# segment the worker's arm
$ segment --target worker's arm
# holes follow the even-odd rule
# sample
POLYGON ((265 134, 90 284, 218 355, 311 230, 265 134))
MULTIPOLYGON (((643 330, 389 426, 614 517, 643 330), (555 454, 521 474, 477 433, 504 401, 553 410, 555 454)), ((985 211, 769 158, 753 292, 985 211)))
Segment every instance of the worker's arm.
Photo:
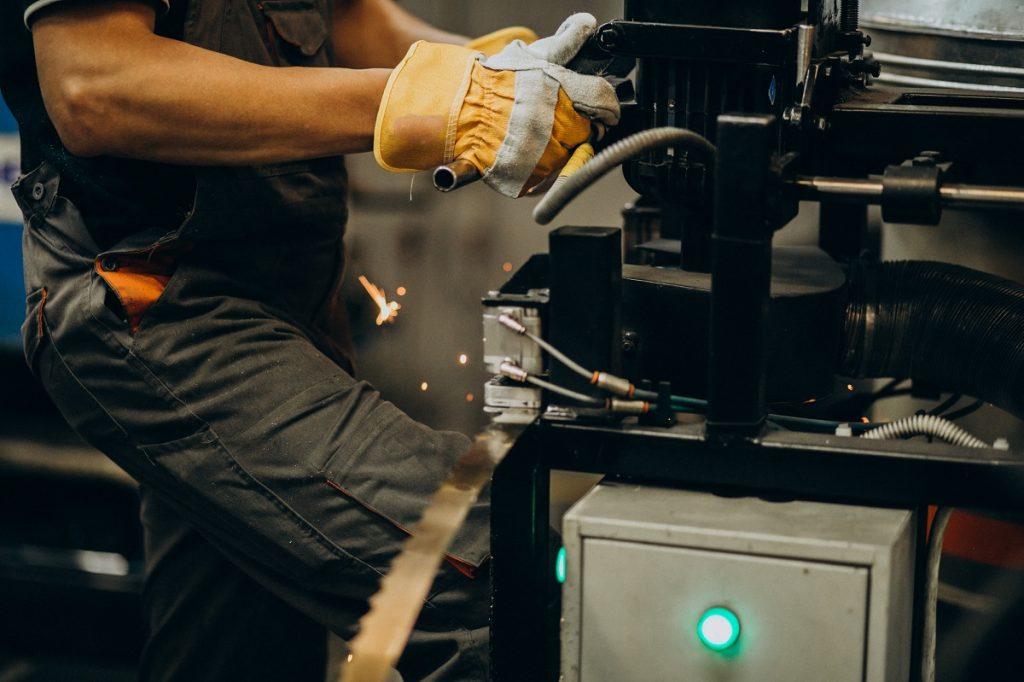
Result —
POLYGON ((391 0, 335 0, 335 7, 332 34, 336 62, 339 66, 353 68, 394 67, 405 55, 412 43, 421 40, 436 43, 465 44, 469 38, 439 30, 406 12, 391 0))
POLYGON ((106 2, 60 5, 42 14, 32 26, 39 79, 46 108, 68 150, 77 155, 110 155, 192 165, 239 165, 271 163, 371 150, 376 113, 390 71, 384 69, 274 68, 257 65, 154 34, 155 10, 139 2, 106 2))

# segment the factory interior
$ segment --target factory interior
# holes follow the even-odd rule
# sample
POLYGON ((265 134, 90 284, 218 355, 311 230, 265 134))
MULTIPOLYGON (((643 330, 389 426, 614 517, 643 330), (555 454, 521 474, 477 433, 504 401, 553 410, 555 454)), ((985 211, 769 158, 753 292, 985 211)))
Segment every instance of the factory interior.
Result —
MULTIPOLYGON (((520 24, 549 37, 576 11, 594 15, 597 27, 566 67, 610 82, 622 108, 618 126, 594 126, 588 159, 574 154, 558 179, 518 199, 502 196, 457 161, 420 173, 386 173, 370 153, 346 155, 348 205, 342 297, 355 350, 355 374, 418 423, 471 438, 433 480, 381 570, 380 588, 352 633, 327 635, 326 682, 414 682, 399 662, 415 622, 456 561, 464 520, 489 499, 489 549, 473 580, 488 586, 486 674, 423 678, 516 682, 947 682, 1024 679, 1018 648, 1024 636, 1024 141, 1024 6, 1015 0, 593 0, 585 1, 395 0, 410 13, 457 35, 476 36, 520 24)), ((5 386, 0 432, 0 682, 119 682, 137 679, 148 633, 143 616, 147 561, 137 479, 76 433, 26 364, 22 209, 7 188, 32 170, 21 165, 18 123, 0 100, 0 358, 5 386)), ((43 329, 43 305, 30 300, 28 327, 43 329)))

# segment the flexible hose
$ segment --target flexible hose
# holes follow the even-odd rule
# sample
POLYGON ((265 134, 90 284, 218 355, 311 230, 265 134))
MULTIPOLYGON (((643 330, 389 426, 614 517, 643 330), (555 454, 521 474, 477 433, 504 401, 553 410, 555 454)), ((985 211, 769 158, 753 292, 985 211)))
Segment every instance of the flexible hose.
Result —
POLYGON ((908 377, 954 393, 972 395, 1024 419, 1024 285, 952 264, 920 261, 874 263, 857 262, 851 265, 840 374, 858 377, 908 377))
POLYGON ((638 154, 654 149, 666 147, 682 147, 711 156, 715 154, 715 146, 702 136, 686 129, 670 127, 663 127, 646 130, 627 137, 607 147, 563 181, 555 184, 534 208, 533 217, 538 224, 545 225, 555 218, 560 211, 580 193, 612 169, 638 154))
POLYGON ((918 435, 929 435, 957 446, 974 448, 991 447, 986 443, 954 423, 936 415, 921 414, 910 416, 886 423, 882 425, 871 429, 861 434, 861 438, 883 440, 900 438, 918 435))

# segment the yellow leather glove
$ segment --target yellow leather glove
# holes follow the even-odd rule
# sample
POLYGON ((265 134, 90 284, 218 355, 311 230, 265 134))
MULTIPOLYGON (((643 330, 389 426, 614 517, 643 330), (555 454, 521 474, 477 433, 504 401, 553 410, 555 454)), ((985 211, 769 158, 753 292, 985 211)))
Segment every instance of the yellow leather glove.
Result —
POLYGON ((466 43, 465 47, 488 56, 498 53, 514 40, 520 40, 526 44, 530 44, 539 39, 536 33, 528 27, 516 26, 501 29, 473 39, 466 43))
POLYGON ((500 52, 488 58, 465 47, 417 42, 391 74, 377 116, 374 140, 374 157, 384 169, 396 172, 430 169, 458 158, 471 162, 481 173, 486 184, 508 196, 520 196, 563 165, 574 147, 589 139, 592 119, 611 126, 619 121, 619 104, 613 88, 602 78, 579 74, 565 68, 597 26, 591 15, 577 14, 567 19, 555 35, 528 45, 516 39, 500 52))

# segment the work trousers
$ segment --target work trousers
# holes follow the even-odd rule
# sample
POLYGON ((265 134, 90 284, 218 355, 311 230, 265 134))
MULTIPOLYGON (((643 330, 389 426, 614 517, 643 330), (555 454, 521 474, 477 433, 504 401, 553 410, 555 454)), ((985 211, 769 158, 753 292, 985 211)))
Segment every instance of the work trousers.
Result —
MULTIPOLYGON (((355 377, 315 324, 316 311, 335 286, 339 237, 303 240, 301 233, 257 240, 196 242, 187 250, 119 247, 104 251, 94 242, 74 205, 59 194, 59 178, 45 165, 22 178, 13 190, 27 218, 24 244, 28 313, 23 331, 27 361, 71 426, 141 483, 147 554, 144 602, 150 637, 141 663, 144 680, 322 680, 324 625, 347 639, 424 504, 470 442, 464 435, 434 431, 411 419, 355 377), (146 259, 174 253, 160 296, 139 319, 128 319, 124 294, 110 285, 110 273, 145 268, 146 259)), ((398 667, 405 680, 484 680, 487 676, 488 578, 488 496, 484 494, 455 541, 398 667)))

